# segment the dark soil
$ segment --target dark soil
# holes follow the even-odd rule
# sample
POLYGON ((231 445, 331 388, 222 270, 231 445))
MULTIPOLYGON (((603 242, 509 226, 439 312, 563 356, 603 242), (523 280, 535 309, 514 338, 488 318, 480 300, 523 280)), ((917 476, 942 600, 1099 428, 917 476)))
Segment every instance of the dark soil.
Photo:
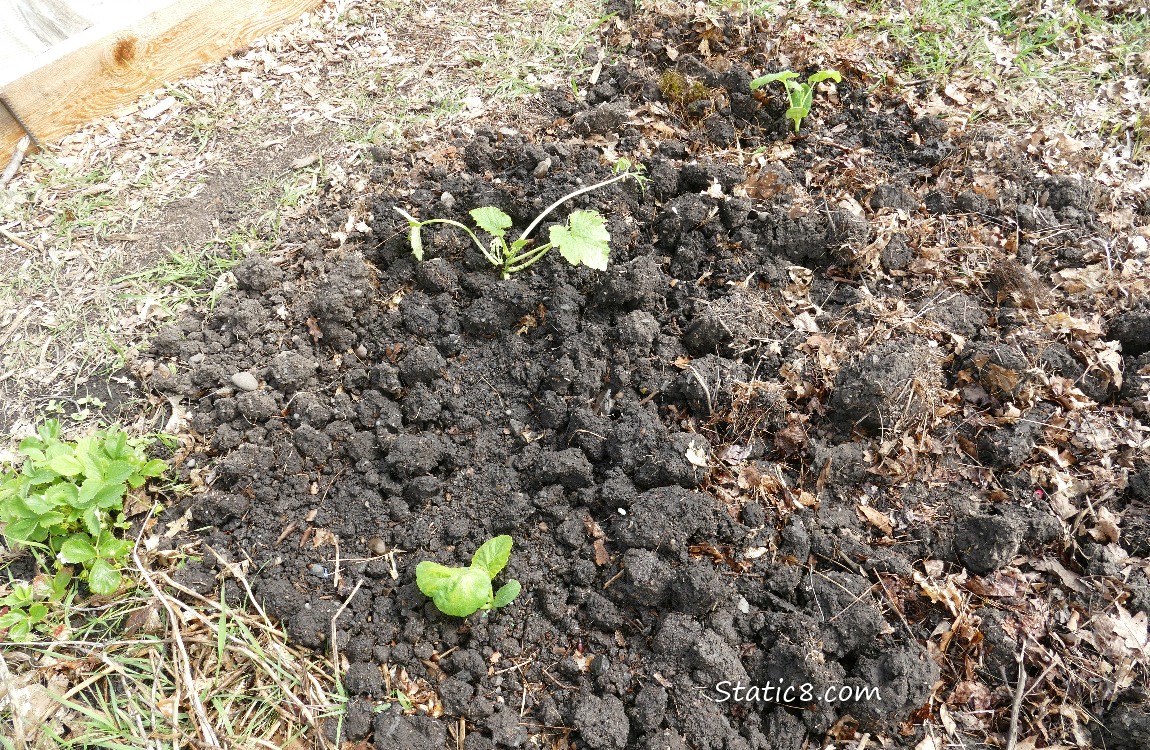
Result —
MULTIPOLYGON (((234 271, 238 284, 205 320, 188 320, 155 341, 149 387, 184 397, 203 445, 192 466, 211 469, 191 509, 210 546, 250 560, 257 595, 299 645, 327 649, 332 617, 346 603, 336 631, 350 702, 342 736, 391 750, 456 747, 454 715, 466 717, 468 749, 523 747, 534 736, 592 750, 798 748, 870 734, 898 746, 916 746, 961 682, 990 685, 975 734, 1006 731, 1025 607, 1013 599, 964 587, 1022 566, 1020 556, 1051 557, 1070 570, 1114 578, 1113 544, 1093 544, 1084 523, 1058 513, 1041 445, 1061 451, 1077 402, 1052 395, 1051 382, 1127 419, 1146 419, 1145 393, 1089 366, 1106 336, 1039 328, 1052 303, 1034 299, 1040 279, 1091 260, 1066 249, 1101 233, 1090 183, 1044 175, 1019 152, 992 165, 1005 177, 993 201, 960 182, 980 137, 918 118, 847 76, 793 139, 778 92, 750 95, 750 74, 775 63, 738 50, 764 48, 733 30, 710 40, 725 64, 665 52, 698 31, 656 17, 629 51, 582 100, 553 92, 554 133, 532 140, 515 133, 480 131, 425 159, 379 151, 372 229, 338 242, 350 206, 331 205, 328 225, 306 239, 290 269, 251 257, 234 271), (412 259, 396 205, 418 216, 466 220, 470 207, 498 205, 522 228, 553 199, 611 174, 607 150, 645 165, 650 184, 619 183, 566 205, 603 211, 613 238, 610 270, 571 269, 556 254, 504 282, 456 229, 425 229, 426 260, 412 259), (462 620, 440 615, 414 585, 418 561, 465 564, 484 539, 510 533, 516 542, 507 574, 523 583, 522 596, 505 610, 462 620), (879 688, 862 701, 716 702, 722 684, 879 688), (1011 252, 991 241, 975 278, 958 270, 970 260, 937 239, 938 229, 1024 239, 1011 252), (954 614, 916 580, 963 592, 974 620, 939 651, 954 614), (405 713, 387 693, 399 666, 406 670, 398 686, 422 698, 423 711, 405 713), (794 150, 784 160, 739 162, 739 155, 785 144, 794 150)), ((1134 748, 1147 727, 1140 689, 1128 686, 1089 703, 1099 735, 1134 748)), ((1147 352, 1145 304, 1114 316, 1109 330, 1134 373, 1147 352)), ((1112 501, 1142 514, 1139 554, 1146 555, 1145 481, 1120 438, 1108 464, 1135 477, 1112 501)), ((1094 302, 1059 293, 1055 309, 1088 319, 1094 302)), ((189 582, 214 570, 211 558, 182 572, 189 582)), ((1144 585, 1123 602, 1136 610, 1150 605, 1144 585)), ((1069 592, 1084 612, 1096 604, 1088 594, 1069 592)), ((1100 460, 1082 443, 1076 461, 1100 460)))

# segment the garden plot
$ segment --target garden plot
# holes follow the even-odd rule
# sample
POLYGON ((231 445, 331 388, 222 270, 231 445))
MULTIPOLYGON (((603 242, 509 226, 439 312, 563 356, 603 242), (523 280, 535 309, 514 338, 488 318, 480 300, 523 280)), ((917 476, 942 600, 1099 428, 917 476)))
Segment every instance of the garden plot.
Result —
MULTIPOLYGON (((202 438, 185 470, 201 491, 182 505, 211 548, 251 562, 255 593, 297 646, 338 651, 349 710, 330 735, 381 747, 796 748, 829 742, 936 748, 953 743, 1141 747, 1146 743, 1147 491, 1147 203, 1115 185, 1052 167, 1070 146, 1040 137, 1020 143, 1003 129, 960 128, 908 93, 867 86, 864 60, 840 58, 841 83, 822 81, 796 137, 782 85, 750 90, 754 76, 784 68, 757 22, 720 23, 638 15, 614 25, 620 60, 602 65, 590 90, 547 92, 552 125, 529 136, 510 128, 480 129, 418 154, 376 148, 368 199, 330 194, 324 224, 300 232, 298 261, 280 267, 253 255, 233 269, 237 284, 204 319, 189 318, 158 335, 141 373, 151 390, 182 401, 191 430, 202 438), (523 229, 556 200, 613 176, 621 158, 644 168, 644 180, 621 180, 563 203, 553 221, 589 210, 605 216, 611 251, 606 272, 570 265, 556 251, 505 280, 461 229, 440 225, 422 228, 422 261, 413 258, 407 216, 471 223, 470 210, 493 205, 523 229), (504 578, 519 580, 523 593, 504 609, 463 619, 442 615, 415 584, 421 560, 462 567, 485 541, 504 534, 515 540, 504 578)), ((210 590, 220 560, 212 554, 175 575, 186 588, 210 590)))

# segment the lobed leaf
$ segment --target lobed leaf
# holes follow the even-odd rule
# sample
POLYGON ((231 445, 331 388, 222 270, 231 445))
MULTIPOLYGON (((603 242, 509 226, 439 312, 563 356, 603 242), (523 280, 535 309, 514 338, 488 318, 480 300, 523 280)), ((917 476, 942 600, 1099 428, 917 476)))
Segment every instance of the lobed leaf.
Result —
POLYGON ((549 233, 551 244, 558 247, 563 257, 573 265, 583 264, 594 269, 603 271, 607 270, 610 247, 610 236, 603 218, 595 211, 575 211, 570 215, 567 226, 557 225, 551 227, 549 233))
POLYGON ((489 234, 500 238, 504 237, 507 229, 511 227, 513 223, 511 218, 499 208, 490 206, 473 209, 469 213, 476 225, 489 234))

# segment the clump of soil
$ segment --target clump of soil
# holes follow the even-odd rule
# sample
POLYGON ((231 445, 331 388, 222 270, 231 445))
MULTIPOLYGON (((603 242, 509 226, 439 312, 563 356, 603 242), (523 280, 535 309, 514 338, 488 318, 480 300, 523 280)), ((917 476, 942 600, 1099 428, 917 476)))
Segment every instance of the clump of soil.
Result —
MULTIPOLYGON (((397 155, 388 173, 407 176, 378 189, 369 230, 340 243, 348 206, 302 246, 298 265, 286 270, 250 257, 209 317, 169 330, 156 343, 150 386, 185 399, 210 473, 191 510, 212 545, 250 558, 258 596, 300 645, 326 649, 333 616, 350 694, 344 737, 386 748, 441 748, 449 739, 444 714, 466 718, 468 748, 521 747, 536 737, 586 748, 794 748, 869 734, 914 747, 941 703, 973 712, 964 732, 1000 733, 1006 728, 1019 636, 1035 639, 1031 659, 1057 648, 1048 631, 1033 630, 1023 595, 1041 574, 1018 572, 1024 555, 1059 560, 1078 607, 1091 606, 1076 569, 1117 586, 1121 549, 1094 516, 1076 515, 1065 463, 1132 455, 1132 435, 1085 405, 1090 381, 1115 419, 1144 418, 1132 395, 1098 373, 1098 352, 1118 352, 1088 320, 1089 301, 1063 299, 1067 316, 1042 329, 1064 348, 1045 360, 1030 333, 1052 313, 1021 301, 1014 286, 982 269, 992 289, 969 284, 931 234, 948 221, 976 233, 1005 221, 1025 225, 1029 195, 1068 227, 1057 241, 1093 232, 1097 196, 1085 183, 1032 176, 996 202, 940 184, 948 156, 965 148, 943 125, 872 100, 849 76, 780 160, 743 164, 729 147, 736 132, 744 152, 779 146, 787 131, 783 103, 748 90, 751 59, 721 65, 665 50, 691 32, 658 18, 653 33, 579 101, 554 92, 555 137, 539 140, 484 130, 424 159, 397 155), (456 228, 425 228, 423 263, 413 260, 396 206, 416 215, 467 221, 470 207, 497 205, 521 228, 554 199, 611 174, 607 154, 623 155, 647 169, 647 189, 626 181, 571 201, 563 210, 598 209, 608 218, 613 251, 607 272, 569 267, 555 254, 504 282, 456 228), (516 539, 508 573, 522 582, 524 595, 503 611, 461 620, 440 615, 413 583, 419 560, 465 565, 481 542, 498 533, 516 539), (808 687, 788 700, 723 701, 723 685, 808 687), (396 688, 425 697, 420 711, 376 710, 396 688), (861 700, 825 700, 844 687, 875 689, 861 700), (656 129, 650 114, 668 103, 679 117, 656 129), (1080 543, 1096 531, 1097 553, 1087 561, 1080 543), (1095 442, 1072 442, 1085 419, 1095 442)), ((1137 732, 1137 689, 1115 682, 1106 700, 1123 706, 1102 732, 1137 732)), ((1110 329, 1128 360, 1144 356, 1137 307, 1114 318, 1110 329)), ((1078 268, 1037 229, 1027 274, 1078 268)), ((732 28, 711 45, 755 45, 732 28)))

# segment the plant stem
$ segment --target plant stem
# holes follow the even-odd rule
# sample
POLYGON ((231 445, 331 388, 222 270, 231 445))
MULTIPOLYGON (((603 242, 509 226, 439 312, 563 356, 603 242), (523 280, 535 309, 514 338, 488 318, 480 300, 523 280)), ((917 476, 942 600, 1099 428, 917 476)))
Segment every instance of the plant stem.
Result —
POLYGON ((511 274, 525 269, 533 264, 545 255, 552 247, 552 243, 546 243, 528 252, 509 259, 503 268, 504 279, 511 274))
POLYGON ((520 240, 528 238, 541 222, 554 210, 564 203, 579 196, 622 180, 634 175, 629 171, 625 172, 603 181, 577 190, 562 197, 553 203, 537 216, 534 220, 520 236, 520 240))

